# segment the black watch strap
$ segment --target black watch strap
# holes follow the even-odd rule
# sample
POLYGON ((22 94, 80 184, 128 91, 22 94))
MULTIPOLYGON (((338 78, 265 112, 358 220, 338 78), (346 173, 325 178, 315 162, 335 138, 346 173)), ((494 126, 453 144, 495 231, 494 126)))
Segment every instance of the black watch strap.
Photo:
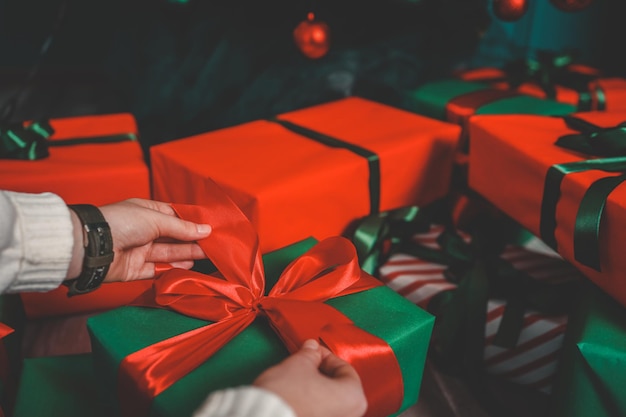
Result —
POLYGON ((114 257, 113 244, 110 228, 104 217, 100 211, 96 206, 85 204, 79 205, 69 205, 68 207, 76 213, 82 225, 84 238, 85 252, 82 271, 78 278, 66 282, 69 287, 68 297, 76 295, 88 293, 98 288, 104 280, 114 257))

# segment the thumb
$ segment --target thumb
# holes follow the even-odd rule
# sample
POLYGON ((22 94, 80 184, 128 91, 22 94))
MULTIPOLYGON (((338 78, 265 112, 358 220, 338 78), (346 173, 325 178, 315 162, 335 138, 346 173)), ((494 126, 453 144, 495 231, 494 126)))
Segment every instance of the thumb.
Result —
POLYGON ((211 231, 211 226, 206 224, 197 224, 189 221, 183 220, 173 216, 164 215, 160 213, 155 213, 158 217, 157 225, 159 229, 159 233, 161 237, 167 237, 176 239, 182 241, 192 241, 207 237, 211 231))
POLYGON ((318 369, 322 362, 323 357, 321 351, 319 342, 313 339, 309 339, 304 342, 299 351, 298 351, 292 355, 292 359, 300 361, 305 361, 316 369, 318 369))

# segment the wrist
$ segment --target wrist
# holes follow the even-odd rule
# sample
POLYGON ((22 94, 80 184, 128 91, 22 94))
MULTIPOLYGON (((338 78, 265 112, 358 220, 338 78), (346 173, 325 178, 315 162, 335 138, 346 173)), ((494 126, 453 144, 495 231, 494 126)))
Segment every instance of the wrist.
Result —
MULTIPOLYGON (((81 226, 79 229, 82 236, 83 248, 82 266, 77 278, 65 282, 69 288, 68 296, 78 295, 88 293, 98 288, 104 280, 114 257, 112 236, 110 228, 103 215, 97 207, 87 204, 80 205, 70 205, 68 206, 78 219, 81 226)), ((75 244, 82 240, 74 234, 75 244)), ((80 249, 74 248, 76 254, 80 253, 80 249)))
POLYGON ((73 244, 72 255, 66 278, 67 279, 74 279, 78 277, 82 270, 83 261, 85 253, 83 231, 82 223, 74 211, 68 208, 70 213, 71 221, 73 228, 73 244))

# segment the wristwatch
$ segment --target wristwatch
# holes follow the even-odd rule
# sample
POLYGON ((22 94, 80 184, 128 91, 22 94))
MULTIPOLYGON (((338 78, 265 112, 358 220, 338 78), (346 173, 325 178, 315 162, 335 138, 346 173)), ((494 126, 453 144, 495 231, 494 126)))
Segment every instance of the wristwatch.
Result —
POLYGON ((85 252, 81 274, 75 279, 67 281, 64 283, 69 286, 68 297, 88 293, 98 288, 104 280, 111 264, 114 258, 113 246, 113 242, 110 228, 100 210, 95 206, 87 204, 81 204, 77 205, 67 205, 71 210, 75 212, 82 225, 83 231, 83 239, 85 248, 85 252))

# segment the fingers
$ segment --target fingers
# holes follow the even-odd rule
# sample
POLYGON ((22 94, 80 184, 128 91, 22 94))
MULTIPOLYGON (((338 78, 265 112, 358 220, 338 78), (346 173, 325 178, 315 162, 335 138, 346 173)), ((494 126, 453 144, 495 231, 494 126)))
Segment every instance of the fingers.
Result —
POLYGON ((156 214, 160 217, 154 219, 159 231, 159 236, 173 238, 182 241, 193 241, 207 237, 211 231, 211 226, 207 224, 198 224, 180 219, 173 216, 167 216, 156 214))
POLYGON ((137 198, 132 198, 125 201, 127 203, 135 205, 149 209, 154 210, 167 215, 174 216, 176 215, 173 209, 170 204, 163 202, 152 200, 143 199, 137 198))
POLYGON ((194 243, 153 243, 150 253, 146 258, 146 261, 153 262, 164 262, 169 263, 183 261, 188 261, 201 259, 205 259, 206 255, 198 245, 194 243))
POLYGON ((360 383, 360 378, 357 372, 349 363, 328 351, 328 354, 324 355, 324 356, 319 368, 322 373, 333 379, 349 379, 354 380, 360 383))
POLYGON ((296 352, 287 359, 287 360, 304 362, 316 369, 318 369, 322 361, 322 356, 319 343, 316 340, 310 339, 305 341, 300 350, 296 352))

